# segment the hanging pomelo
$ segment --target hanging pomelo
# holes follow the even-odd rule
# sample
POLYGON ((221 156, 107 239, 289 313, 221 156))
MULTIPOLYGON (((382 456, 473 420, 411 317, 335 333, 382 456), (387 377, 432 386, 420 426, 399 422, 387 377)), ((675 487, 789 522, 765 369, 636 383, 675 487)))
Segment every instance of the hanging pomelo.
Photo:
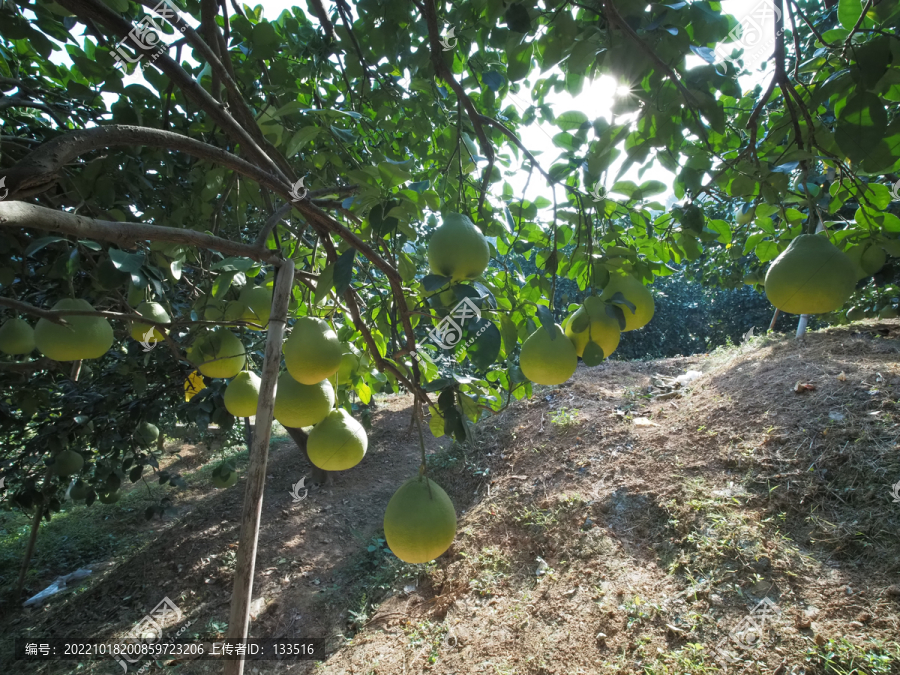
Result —
POLYGON ((435 230, 428 244, 428 261, 433 274, 452 278, 454 282, 478 277, 487 268, 490 258, 490 249, 487 241, 481 231, 467 216, 456 213, 450 213, 444 216, 442 225, 435 230))
POLYGON ((568 380, 574 373, 577 367, 577 356, 574 345, 558 324, 553 326, 555 337, 551 338, 550 334, 544 327, 540 327, 526 339, 522 346, 519 362, 522 371, 526 378, 535 383, 546 385, 558 385, 568 380))
POLYGON ((367 447, 367 436, 363 426, 344 409, 340 408, 332 411, 310 432, 307 443, 307 451, 309 459, 315 466, 327 471, 340 471, 349 469, 357 465, 364 457, 367 447))
POLYGON ((159 437, 159 430, 157 426, 151 423, 145 421, 140 423, 134 433, 134 439, 141 447, 148 447, 155 443, 159 437))
POLYGON ((89 488, 87 484, 79 478, 71 487, 69 491, 69 497, 74 501, 84 500, 87 496, 89 492, 89 488))
POLYGON ((299 428, 316 425, 322 421, 333 407, 335 399, 334 389, 327 379, 312 385, 308 385, 297 382, 289 373, 283 371, 277 382, 274 409, 274 418, 286 427, 299 428))
POLYGON ((31 353, 35 348, 34 329, 24 320, 20 318, 12 318, 3 323, 0 327, 0 351, 9 355, 22 355, 31 353))
POLYGON ((237 417, 250 417, 256 415, 261 379, 256 374, 250 371, 242 371, 231 380, 225 390, 224 397, 224 404, 229 413, 237 417))
POLYGON ((385 539, 392 552, 400 559, 408 563, 424 563, 435 559, 448 549, 454 538, 456 530, 456 516, 454 506, 445 491, 433 481, 422 475, 408 481, 398 489, 387 505, 384 518, 385 539))
POLYGON ((299 383, 310 385, 318 383, 334 374, 340 366, 343 350, 336 334, 324 320, 311 317, 302 317, 296 321, 289 338, 283 344, 285 364, 289 373, 299 383))
MULTIPOLYGON (((596 296, 590 296, 584 300, 583 306, 570 315, 563 327, 566 335, 573 343, 578 356, 584 357, 586 348, 589 343, 593 343, 603 351, 603 358, 608 358, 615 350, 619 343, 621 333, 618 320, 608 306, 596 296)), ((597 365, 592 361, 590 365, 597 365)))
POLYGON ((184 382, 185 396, 185 401, 190 401, 197 393, 206 388, 206 386, 201 375, 196 371, 192 371, 188 377, 184 382))
MULTIPOLYGON (((164 338, 163 334, 155 327, 148 324, 134 322, 131 327, 131 334, 132 338, 139 342, 161 342, 164 338)), ((142 316, 159 323, 170 323, 170 317, 160 303, 144 301, 136 307, 136 312, 142 316)))
POLYGON ((852 246, 846 251, 846 255, 851 259, 858 268, 857 277, 860 279, 871 276, 880 271, 886 262, 887 257, 883 248, 871 240, 867 242, 852 246))
POLYGON ((863 308, 858 306, 854 306, 847 311, 846 316, 847 319, 852 322, 859 321, 865 318, 865 312, 863 308))
POLYGON ((246 361, 244 346, 237 337, 226 328, 219 327, 198 337, 187 353, 188 360, 197 367, 200 373, 208 377, 226 379, 236 376, 243 368, 246 361))
POLYGON ((328 377, 333 387, 337 388, 340 385, 351 385, 352 375, 358 371, 361 363, 359 351, 352 345, 348 343, 342 343, 342 348, 343 352, 340 365, 336 373, 328 377))
POLYGON ((84 464, 84 460, 81 454, 71 450, 63 450, 55 456, 53 465, 55 473, 60 476, 65 477, 80 473, 84 464))
POLYGON ((209 321, 225 321, 225 313, 226 303, 220 300, 211 298, 207 298, 206 302, 203 307, 203 319, 209 321))
MULTIPOLYGON (((110 323, 102 316, 66 315, 62 316, 68 325, 64 326, 43 318, 38 321, 34 333, 36 347, 48 358, 58 361, 71 361, 98 358, 104 355, 112 346, 114 337, 110 323)), ((95 311, 91 304, 81 299, 63 299, 56 303, 52 310, 95 311)))
POLYGON ((264 329, 268 324, 271 313, 273 290, 263 286, 255 286, 257 287, 245 288, 241 293, 239 299, 243 304, 245 309, 241 318, 246 321, 261 325, 261 327, 250 325, 246 326, 251 329, 259 331, 264 329))
POLYGON ((236 482, 238 478, 238 474, 230 462, 226 461, 216 466, 213 470, 212 475, 212 480, 215 487, 221 489, 227 488, 233 486, 236 482))
POLYGON ((839 308, 849 299, 856 285, 858 268, 849 257, 838 249, 823 235, 807 235, 799 235, 773 262, 766 275, 765 291, 770 303, 784 312, 794 314, 817 314, 830 312, 839 308))
POLYGON ((624 314, 626 325, 622 332, 638 329, 649 323, 655 313, 655 305, 653 297, 648 288, 640 281, 631 275, 614 272, 610 274, 610 280, 599 298, 608 303, 618 304, 612 301, 616 293, 621 293, 623 297, 636 307, 633 314, 631 308, 623 304, 619 304, 624 314))

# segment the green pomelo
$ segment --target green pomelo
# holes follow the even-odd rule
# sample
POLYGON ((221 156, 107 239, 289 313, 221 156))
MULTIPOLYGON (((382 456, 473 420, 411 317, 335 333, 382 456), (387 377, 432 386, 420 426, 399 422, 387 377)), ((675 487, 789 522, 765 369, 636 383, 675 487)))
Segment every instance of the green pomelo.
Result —
POLYGON ((832 244, 825 235, 800 235, 792 241, 788 248, 775 259, 766 274, 765 291, 770 302, 783 312, 794 314, 817 314, 830 312, 839 308, 849 299, 856 285, 858 269, 851 259, 832 244))
POLYGON ((212 475, 212 480, 215 487, 221 489, 227 488, 233 486, 236 482, 238 478, 237 472, 231 468, 228 464, 223 462, 214 469, 212 475))
POLYGON ((567 320, 564 325, 565 335, 573 342, 577 356, 583 356, 585 348, 589 342, 595 342, 603 351, 604 357, 608 358, 615 350, 619 344, 621 333, 617 319, 608 312, 605 304, 596 296, 590 296, 584 301, 584 306, 575 311, 567 320), (579 332, 575 332, 574 327, 586 322, 588 326, 579 332), (587 314, 587 321, 583 318, 587 314))
POLYGON ((264 329, 268 324, 271 313, 273 290, 262 286, 257 286, 252 288, 245 288, 240 295, 240 301, 244 304, 245 308, 242 319, 262 326, 262 328, 258 328, 254 326, 248 326, 250 329, 259 331, 264 329))
POLYGON ((878 318, 882 319, 886 319, 897 318, 900 313, 898 313, 898 309, 891 305, 887 305, 878 312, 878 318))
POLYGON ((219 300, 209 298, 203 308, 203 319, 209 321, 225 321, 225 303, 219 300))
POLYGON ((237 300, 232 300, 226 304, 223 312, 224 320, 229 321, 236 321, 242 319, 244 314, 248 310, 243 303, 237 300))
POLYGON ((243 368, 246 361, 244 346, 237 337, 226 328, 220 327, 199 337, 188 351, 188 360, 204 375, 211 378, 227 379, 236 376, 243 368))
POLYGON ((328 378, 332 385, 336 388, 340 385, 347 385, 351 383, 352 375, 358 371, 360 367, 360 358, 358 350, 348 343, 342 343, 343 352, 340 365, 337 372, 328 378))
POLYGON ((69 491, 69 497, 74 501, 84 500, 87 496, 89 492, 89 486, 83 481, 79 479, 74 484, 69 491))
POLYGON ((444 490, 433 481, 421 476, 408 481, 398 489, 387 505, 384 518, 385 539, 392 552, 400 559, 408 563, 424 563, 435 559, 447 550, 455 537, 456 527, 456 514, 452 502, 444 490))
POLYGON ((104 504, 111 504, 119 501, 121 495, 119 491, 115 491, 107 493, 104 494, 102 493, 98 495, 99 501, 104 504))
POLYGON ((71 450, 63 450, 55 456, 54 463, 54 469, 57 475, 65 477, 80 473, 84 464, 84 460, 81 454, 71 450))
POLYGON ((3 323, 0 327, 0 351, 9 355, 22 355, 31 353, 35 347, 34 329, 24 320, 20 318, 12 318, 3 323))
POLYGON ((261 379, 254 373, 250 371, 242 371, 229 382, 224 394, 224 404, 229 413, 237 417, 250 417, 256 415, 261 379))
POLYGON ((555 338, 552 337, 544 327, 540 327, 526 339, 522 346, 519 362, 522 371, 526 378, 535 383, 546 385, 558 385, 568 380, 574 373, 577 367, 577 356, 574 344, 564 333, 560 325, 554 325, 555 338))
MULTIPOLYGON (((161 304, 154 302, 150 302, 144 301, 136 308, 136 312, 142 316, 159 323, 169 323, 171 319, 161 304)), ((132 324, 131 331, 132 338, 139 342, 150 342, 151 339, 157 342, 163 341, 164 336, 157 328, 150 325, 136 322, 132 324), (147 335, 148 331, 152 331, 151 335, 147 335)))
POLYGON ((865 318, 865 312, 863 308, 857 306, 853 306, 847 313, 846 316, 849 321, 857 321, 861 320, 865 318))
POLYGON ((452 213, 445 215, 442 225, 435 230, 428 244, 428 261, 433 274, 452 278, 454 282, 479 277, 487 267, 490 259, 490 249, 487 241, 478 227, 467 217, 461 214, 452 213))
POLYGON ((134 433, 135 440, 143 447, 148 447, 155 443, 159 437, 159 430, 157 426, 148 422, 141 422, 134 433))
MULTIPOLYGON (((64 319, 68 325, 63 326, 43 318, 38 321, 34 331, 35 345, 48 358, 58 361, 74 361, 101 357, 111 348, 114 339, 113 330, 109 322, 103 317, 76 315, 65 315, 64 319)), ((95 311, 89 302, 79 299, 62 299, 54 305, 53 310, 95 311)))
POLYGON ((845 253, 854 263, 859 269, 857 273, 858 279, 860 279, 874 275, 883 267, 887 260, 887 256, 884 250, 876 244, 869 242, 850 247, 845 253))
POLYGON ((284 427, 301 428, 316 425, 325 419, 334 404, 335 398, 334 390, 331 384, 327 379, 312 385, 308 385, 297 382, 288 372, 284 372, 279 377, 277 384, 274 408, 274 416, 284 427))
POLYGON ((612 298, 617 292, 621 292, 624 297, 635 306, 634 314, 627 305, 619 305, 624 314, 626 325, 623 332, 638 329, 649 323, 655 313, 655 304, 654 299, 648 288, 641 282, 629 274, 621 274, 613 273, 608 284, 599 298, 607 302, 612 302, 612 298))
POLYGON ((309 459, 315 466, 327 471, 340 471, 349 469, 357 465, 364 458, 367 448, 367 435, 362 425, 345 410, 340 408, 332 411, 310 432, 307 443, 307 451, 309 459))
POLYGON ((285 364, 289 373, 297 382, 308 385, 316 384, 337 372, 341 364, 343 350, 336 334, 324 320, 310 317, 302 317, 296 321, 290 336, 285 342, 283 348, 285 364))

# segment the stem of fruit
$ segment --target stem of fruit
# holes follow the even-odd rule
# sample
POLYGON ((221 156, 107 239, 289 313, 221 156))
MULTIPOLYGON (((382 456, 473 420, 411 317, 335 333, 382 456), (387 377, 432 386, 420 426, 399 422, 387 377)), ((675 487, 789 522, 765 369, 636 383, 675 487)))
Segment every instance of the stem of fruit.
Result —
POLYGON ((424 475, 429 493, 429 498, 432 498, 430 483, 428 480, 424 436, 421 421, 422 406, 419 398, 414 398, 414 415, 418 431, 420 445, 421 459, 421 464, 420 475, 424 475))

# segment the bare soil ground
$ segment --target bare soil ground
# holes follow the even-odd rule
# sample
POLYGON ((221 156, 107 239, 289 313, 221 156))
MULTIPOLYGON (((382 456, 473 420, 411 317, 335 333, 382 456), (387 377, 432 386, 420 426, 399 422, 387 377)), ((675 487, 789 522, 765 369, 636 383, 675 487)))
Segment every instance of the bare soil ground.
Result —
MULTIPOLYGON (((764 337, 711 355, 643 362, 611 362, 579 372, 561 387, 536 387, 535 396, 477 424, 475 441, 469 448, 427 436, 430 473, 452 496, 459 516, 457 540, 437 562, 422 566, 402 565, 388 552, 378 530, 390 494, 418 468, 417 438, 409 430, 411 399, 387 398, 373 414, 369 453, 360 468, 337 475, 333 486, 311 489, 306 500, 293 504, 289 489, 309 468, 290 439, 272 449, 254 589, 253 637, 322 637, 329 650, 324 662, 252 662, 247 673, 326 673, 333 675, 469 674, 715 673, 900 674, 900 500, 900 322, 860 322, 794 339, 764 337), (705 372, 680 395, 652 399, 648 389, 657 374, 676 376, 692 368, 705 372)), ((165 595, 175 601, 191 624, 184 637, 216 638, 226 626, 243 479, 232 490, 190 490, 182 499, 192 510, 169 523, 150 546, 89 580, 87 590, 29 611, 7 611, 0 625, 6 635, 115 637, 123 634, 165 595)), ((14 663, 3 673, 121 673, 112 661, 75 667, 74 662, 14 663)), ((206 660, 168 664, 184 674, 220 672, 221 666, 206 660)))

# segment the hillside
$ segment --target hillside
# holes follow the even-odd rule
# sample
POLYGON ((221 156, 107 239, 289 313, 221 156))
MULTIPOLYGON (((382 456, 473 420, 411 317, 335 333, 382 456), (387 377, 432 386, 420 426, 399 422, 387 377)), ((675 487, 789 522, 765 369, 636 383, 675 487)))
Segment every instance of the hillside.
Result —
MULTIPOLYGON (((360 468, 337 476, 333 486, 311 489, 306 500, 293 505, 289 488, 306 470, 305 460, 288 439, 273 449, 257 566, 253 637, 327 637, 331 654, 323 664, 254 662, 247 673, 401 674, 406 673, 574 674, 578 673, 724 673, 716 657, 737 659, 727 672, 770 673, 900 673, 900 503, 893 502, 891 486, 900 480, 900 321, 859 323, 809 334, 801 340, 762 337, 710 355, 642 362, 609 362, 591 370, 580 366, 574 378, 561 387, 537 388, 535 395, 478 424, 474 449, 428 438, 432 476, 452 495, 459 515, 458 540, 437 562, 417 567, 399 564, 378 536, 381 514, 395 487, 417 469, 417 445, 409 430, 410 398, 389 397, 373 412, 369 454, 360 468), (690 370, 704 372, 684 390, 654 387, 690 370)), ((7 634, 112 636, 124 633, 166 594, 192 624, 184 636, 217 637, 226 622, 243 477, 231 491, 185 493, 192 508, 149 536, 148 544, 87 581, 82 590, 21 614, 8 609, 2 624, 7 634)), ((219 673, 213 662, 181 662, 179 673, 219 673)), ((76 673, 59 662, 13 672, 76 673)), ((96 662, 76 672, 113 673, 113 662, 96 662)))

